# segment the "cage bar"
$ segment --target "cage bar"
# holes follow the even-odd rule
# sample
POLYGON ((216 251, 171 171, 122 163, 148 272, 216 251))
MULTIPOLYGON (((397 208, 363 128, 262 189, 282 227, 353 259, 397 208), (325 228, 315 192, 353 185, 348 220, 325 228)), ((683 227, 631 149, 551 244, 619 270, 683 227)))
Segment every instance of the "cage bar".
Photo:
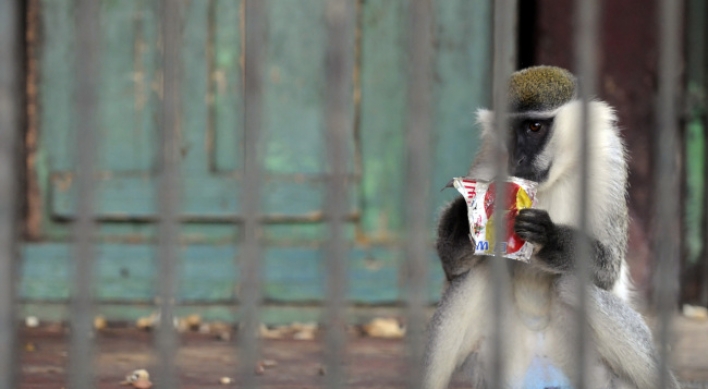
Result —
POLYGON ((179 383, 175 362, 175 358, 178 348, 178 337, 175 327, 175 312, 178 266, 179 220, 179 205, 181 189, 179 171, 180 145, 179 141, 181 92, 180 84, 181 70, 181 47, 183 2, 179 0, 162 0, 160 4, 161 27, 163 47, 162 58, 163 84, 160 128, 159 129, 159 153, 160 173, 158 191, 158 209, 159 213, 157 258, 159 271, 158 294, 159 322, 156 340, 158 349, 159 362, 156 379, 159 386, 167 389, 176 388, 179 383))
POLYGON ((19 135, 21 131, 21 93, 22 62, 20 53, 21 31, 19 2, 12 0, 0 0, 0 342, 3 346, 0 350, 0 386, 11 388, 16 386, 16 335, 16 307, 15 298, 17 259, 16 246, 18 237, 16 228, 17 222, 17 171, 18 167, 16 150, 19 144, 19 135))
POLYGON ((408 54, 409 62, 407 108, 407 130, 405 135, 406 155, 406 199, 405 206, 406 234, 404 244, 405 269, 406 273, 407 333, 410 355, 407 368, 409 375, 408 388, 419 388, 423 379, 421 365, 423 350, 423 336, 426 319, 425 313, 427 284, 428 229, 430 172, 431 172, 431 132, 432 120, 431 103, 432 81, 432 56, 433 24, 432 5, 430 0, 413 0, 408 5, 409 18, 408 23, 408 54))
MULTIPOLYGON (((493 63, 492 96, 497 138, 495 167, 496 171, 496 179, 500 184, 496 185, 496 199, 506 199, 506 185, 501 184, 506 181, 508 175, 507 170, 506 151, 508 120, 508 79, 514 69, 516 61, 516 21, 517 0, 500 0, 494 2, 494 16, 493 39, 494 44, 493 63)), ((509 298, 507 294, 509 282, 509 263, 502 257, 501 244, 495 244, 494 251, 494 258, 490 259, 491 265, 492 287, 492 312, 489 313, 491 334, 490 338, 491 352, 489 364, 491 373, 490 388, 501 388, 505 379, 504 364, 503 357, 505 353, 506 346, 503 338, 506 307, 509 298)), ((503 213, 504 201, 496 201, 493 217, 496 237, 503 237, 506 233, 506 223, 502 217, 503 213)))
POLYGON ((588 167, 590 144, 589 130, 590 120, 589 111, 591 102, 596 92, 597 78, 597 58, 599 13, 600 7, 598 0, 575 0, 575 7, 575 66, 578 78, 579 97, 582 102, 580 122, 580 149, 579 214, 579 234, 575 237, 577 246, 575 265, 575 269, 578 281, 578 292, 579 304, 576 320, 577 333, 575 363, 578 369, 574 384, 577 389, 584 389, 587 384, 588 350, 588 290, 590 284, 591 258, 589 212, 589 171, 588 167))
POLYGON ((76 77, 75 106, 77 118, 76 137, 77 150, 75 171, 77 186, 77 218, 73 227, 74 251, 74 288, 72 298, 70 323, 72 331, 70 349, 69 383, 72 388, 81 389, 93 388, 93 359, 92 330, 94 306, 93 302, 94 248, 92 242, 94 229, 93 208, 95 152, 97 144, 97 100, 99 17, 100 3, 89 0, 78 0, 75 10, 77 51, 76 60, 76 77))
POLYGON ((351 97, 351 79, 353 75, 353 55, 351 42, 353 37, 354 15, 353 2, 346 0, 328 0, 326 12, 328 42, 326 56, 326 135, 329 170, 329 176, 327 184, 327 197, 324 212, 329 228, 329 236, 326 245, 325 256, 327 275, 326 328, 326 388, 342 388, 345 383, 345 373, 343 368, 346 340, 345 328, 346 324, 347 258, 348 253, 344 227, 348 211, 348 192, 347 157, 349 153, 346 143, 352 132, 350 117, 351 97))
POLYGON ((659 44, 658 93, 656 116, 655 140, 656 144, 655 197, 656 212, 655 217, 655 254, 654 303, 659 315, 659 329, 658 333, 660 369, 656 388, 665 388, 670 380, 669 361, 669 349, 671 321, 676 309, 678 286, 678 270, 680 233, 679 214, 679 170, 677 162, 678 151, 677 102, 680 71, 680 26, 682 2, 671 0, 661 0, 659 4, 659 44))
POLYGON ((260 342, 257 334, 260 322, 260 307, 262 300, 262 249, 260 240, 261 228, 259 219, 260 207, 262 166, 260 134, 263 129, 263 117, 264 71, 266 63, 268 17, 267 19, 268 2, 264 0, 245 0, 245 70, 244 88, 245 92, 244 127, 244 153, 245 151, 243 190, 243 241, 240 266, 241 270, 240 288, 241 310, 241 332, 239 336, 242 385, 246 388, 254 388, 258 386, 253 372, 260 354, 260 342))

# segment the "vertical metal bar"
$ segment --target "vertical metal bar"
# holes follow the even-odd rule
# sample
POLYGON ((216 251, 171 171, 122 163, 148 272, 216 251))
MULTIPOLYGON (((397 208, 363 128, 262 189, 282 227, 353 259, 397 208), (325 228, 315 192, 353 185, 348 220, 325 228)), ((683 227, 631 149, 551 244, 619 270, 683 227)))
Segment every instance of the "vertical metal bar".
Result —
POLYGON ((242 332, 239 338, 241 348, 240 352, 242 385, 246 388, 253 388, 257 386, 253 371, 259 357, 260 344, 257 333, 260 322, 260 306, 262 299, 261 283, 262 273, 261 265, 262 251, 260 240, 260 225, 259 220, 262 165, 260 157, 261 146, 260 135, 263 130, 264 69, 266 65, 267 46, 267 16, 268 2, 264 0, 245 0, 244 16, 245 30, 245 73, 244 86, 245 90, 244 129, 245 156, 244 165, 243 196, 244 238, 241 257, 241 276, 242 332))
POLYGON ((580 302, 577 314, 577 321, 576 358, 577 374, 574 387, 578 389, 586 388, 588 359, 587 354, 588 347, 587 336, 589 332, 587 316, 587 290, 590 281, 591 257, 590 252, 588 202, 589 172, 588 165, 590 145, 589 130, 589 105, 596 91, 597 79, 597 53, 599 10, 599 2, 595 0, 575 0, 575 63, 576 71, 579 77, 579 96, 582 102, 580 125, 580 175, 579 190, 580 196, 579 209, 579 235, 575 237, 577 245, 576 259, 576 273, 578 280, 578 294, 580 302))
MULTIPOLYGON (((506 185, 501 184, 507 180, 507 167, 508 107, 508 79, 514 69, 516 61, 516 20, 517 0, 496 0, 494 4, 494 24, 493 39, 494 43, 493 66, 493 105, 498 143, 497 147, 496 172, 496 199, 506 199, 506 185)), ((508 303, 509 284, 508 261, 502 257, 501 247, 501 238, 497 238, 494 249, 495 257, 491 259, 491 268, 493 291, 492 313, 488 316, 492 318, 490 325, 491 332, 490 339, 491 349, 490 362, 491 376, 490 388, 501 388, 504 384, 505 371, 503 357, 506 346, 503 340, 505 308, 508 303)), ((502 237, 506 235, 506 228, 502 213, 505 201, 496 201, 494 214, 495 236, 502 237)))
POLYGON ((326 12, 328 43, 326 55, 326 106, 327 146, 329 170, 325 216, 329 225, 329 237, 326 245, 325 256, 327 271, 327 300, 326 305, 327 319, 326 348, 327 388, 340 388, 344 386, 345 376, 343 369, 345 342, 347 274, 347 247, 344 234, 344 224, 348 209, 348 192, 347 159, 348 154, 347 141, 352 135, 352 123, 350 119, 352 91, 350 81, 353 75, 353 47, 354 5, 351 0, 328 0, 326 12))
POLYGON ((72 333, 70 349, 70 362, 69 383, 72 388, 88 389, 94 386, 91 334, 92 330, 93 302, 94 248, 92 242, 94 227, 92 211, 93 206, 95 163, 95 151, 97 144, 97 99, 99 20, 100 3, 89 0, 77 0, 75 10, 77 50, 76 61, 76 113, 77 117, 76 136, 77 153, 75 170, 77 187, 77 219, 73 227, 75 246, 74 287, 71 310, 71 325, 72 333))
POLYGON ((181 55, 183 0, 161 0, 160 5, 161 24, 163 84, 159 144, 159 172, 158 203, 159 216, 157 258, 158 262, 159 286, 158 300, 160 318, 156 340, 158 348, 159 362, 156 379, 159 386, 166 389, 176 388, 179 383, 175 361, 175 357, 178 350, 178 337, 174 326, 178 267, 179 223, 178 219, 181 189, 179 171, 181 92, 180 84, 181 70, 181 55))
POLYGON ((656 211, 655 224, 655 249, 656 261, 654 302, 659 314, 660 369, 656 388, 665 388, 671 378, 668 366, 671 320, 676 308, 678 287, 678 271, 680 231, 679 216, 679 172, 677 160, 677 123, 677 102, 680 71, 679 67, 680 61, 679 50, 681 46, 680 38, 681 2, 673 0, 661 0, 659 11, 659 82, 655 140, 657 148, 655 198, 656 211))
POLYGON ((412 0, 409 4, 408 47, 409 64, 407 106, 406 159, 406 199, 405 218, 406 222, 405 257, 407 269, 407 332, 410 354, 407 371, 411 372, 408 385, 411 389, 420 387, 422 380, 420 365, 423 352, 423 337, 425 326, 425 307, 427 299, 427 268, 429 248, 428 214, 430 194, 431 152, 431 137, 432 117, 431 113, 433 17, 431 0, 412 0))
MULTIPOLYGON (((687 24, 686 71, 686 83, 687 109, 690 116, 685 124, 688 138, 691 127, 696 126, 700 127, 704 143, 708 136, 708 79, 707 75, 708 69, 707 55, 708 35, 708 4, 705 0, 689 0, 686 5, 687 24)), ((708 206, 706 206, 708 193, 708 170, 704 166, 702 187, 703 191, 703 205, 700 225, 699 229, 702 229, 703 245, 700 256, 697 258, 700 264, 701 273, 698 298, 699 303, 704 306, 708 306, 708 206)), ((705 165, 705 152, 702 157, 705 165)), ((685 145, 684 150, 688 151, 685 145)))
POLYGON ((22 74, 21 67, 21 15, 18 0, 0 0, 0 342, 3 346, 0 350, 0 386, 11 388, 16 386, 16 358, 17 353, 15 339, 16 323, 15 294, 16 278, 16 270, 17 208, 17 192, 18 188, 17 171, 18 166, 16 153, 21 131, 22 74))

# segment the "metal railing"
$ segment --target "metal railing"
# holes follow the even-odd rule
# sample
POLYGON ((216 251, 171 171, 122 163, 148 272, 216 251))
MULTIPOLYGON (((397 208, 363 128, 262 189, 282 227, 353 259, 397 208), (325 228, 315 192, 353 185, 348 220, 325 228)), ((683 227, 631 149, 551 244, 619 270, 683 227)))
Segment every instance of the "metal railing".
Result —
MULTIPOLYGON (((348 245, 343 229, 347 213, 348 190, 346 136, 352 131, 348 113, 354 58, 350 48, 354 38, 355 1, 327 0, 326 119, 329 174, 325 218, 330 225, 326 250, 328 283, 326 318, 327 388, 345 387, 344 353, 346 348, 346 280, 348 245)), ((411 0, 408 5, 409 69, 406 150, 406 203, 405 261, 408 338, 410 347, 409 372, 419 372, 426 316, 427 253, 429 245, 429 205, 431 157, 434 14, 431 0, 411 0)), ((70 388, 93 388, 91 327, 93 315, 93 211, 97 78, 98 1, 77 0, 76 13, 78 84, 76 89, 78 216, 74 225, 75 265, 71 319, 70 388)), ((242 322, 238 345, 243 388, 257 387, 252 370, 259 357, 258 329, 262 299, 262 257, 260 216, 264 72, 267 38, 267 1, 245 0, 245 155, 243 189, 243 240, 237 264, 241 269, 240 307, 242 322)), ((177 334, 173 325, 177 277, 178 213, 180 179, 178 134, 180 126, 180 39, 183 8, 182 0, 161 0, 163 84, 160 129, 159 239, 158 243, 160 323, 157 338, 160 366, 156 378, 160 388, 178 387, 176 364, 177 334)), ((17 243, 18 140, 23 132, 21 89, 20 1, 0 0, 0 187, 0 345, 0 387, 15 387, 17 354, 13 345, 16 331, 15 273, 18 264, 17 243)), ((679 186, 676 160, 678 75, 681 1, 661 0, 658 24, 660 33, 659 92, 657 124, 656 216, 663 221, 656 232, 656 302, 660 315, 661 372, 658 387, 664 387, 667 379, 670 318, 675 308, 678 274, 678 198, 673 191, 679 186)), ((493 106, 501 129, 507 98, 506 83, 515 65, 517 0, 496 0, 494 11, 493 106)), ((577 0, 575 70, 581 80, 580 96, 587 104, 596 93, 598 80, 598 0, 577 0)), ((504 372, 502 324, 491 339, 496 353, 493 361, 494 381, 491 387, 499 387, 504 372)), ((576 388, 584 388, 587 328, 579 325, 576 388)), ((492 261, 496 300, 500 301, 507 272, 504 261, 492 261)), ((588 245, 580 245, 580 267, 581 291, 586 290, 588 274, 588 245)), ((580 193, 587 193, 587 147, 582 148, 583 176, 580 193)), ((582 196, 582 227, 587 230, 587 195, 582 196)), ((587 105, 583 111, 583 145, 587 145, 587 105)), ((418 387, 421 381, 418 374, 412 374, 408 387, 418 387)), ((498 324, 505 320, 499 308, 490 315, 498 324)), ((507 175, 500 160, 498 178, 507 175)), ((582 323, 587 312, 581 308, 578 320, 582 323)), ((495 221, 500 236, 503 221, 495 221)))

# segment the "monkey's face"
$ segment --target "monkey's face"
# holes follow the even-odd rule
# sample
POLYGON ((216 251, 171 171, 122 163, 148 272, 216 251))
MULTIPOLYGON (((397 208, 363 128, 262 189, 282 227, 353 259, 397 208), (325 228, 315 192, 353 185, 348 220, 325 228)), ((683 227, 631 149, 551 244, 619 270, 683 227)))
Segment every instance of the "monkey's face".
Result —
POLYGON ((553 130, 553 117, 548 118, 526 115, 520 115, 514 115, 509 121, 510 129, 507 146, 508 148, 508 174, 514 176, 541 183, 547 180, 552 163, 543 155, 553 130))

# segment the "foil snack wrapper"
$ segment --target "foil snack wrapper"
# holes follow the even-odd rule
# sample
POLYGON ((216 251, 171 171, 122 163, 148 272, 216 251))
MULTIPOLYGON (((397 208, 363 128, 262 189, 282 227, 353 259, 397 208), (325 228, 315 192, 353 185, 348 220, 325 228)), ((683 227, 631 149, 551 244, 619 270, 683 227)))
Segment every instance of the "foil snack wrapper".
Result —
MULTIPOLYGON (((470 239, 475 248, 475 255, 493 255, 496 244, 493 212, 494 214, 496 192, 495 183, 460 177, 455 177, 452 182, 454 187, 463 195, 467 202, 470 231, 470 239)), ((506 183, 506 201, 503 218, 506 222, 506 231, 505 238, 501 243, 501 252, 505 258, 528 262, 533 254, 533 245, 523 240, 514 233, 513 227, 515 218, 520 209, 535 207, 536 201, 537 183, 519 178, 510 177, 506 183)))

